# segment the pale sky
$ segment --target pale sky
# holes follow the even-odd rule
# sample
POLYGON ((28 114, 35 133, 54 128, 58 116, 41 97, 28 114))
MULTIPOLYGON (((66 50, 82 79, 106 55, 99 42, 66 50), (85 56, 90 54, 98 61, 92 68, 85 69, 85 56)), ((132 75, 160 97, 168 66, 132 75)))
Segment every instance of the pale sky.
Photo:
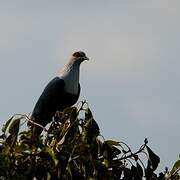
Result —
POLYGON ((0 103, 0 126, 11 116, 16 113, 30 113, 37 99, 41 93, 44 87, 57 73, 66 63, 69 57, 74 50, 83 50, 91 60, 82 64, 80 81, 81 83, 81 96, 79 100, 87 100, 96 120, 100 127, 102 135, 109 139, 113 139, 127 142, 135 151, 141 145, 146 137, 149 139, 149 145, 161 158, 161 169, 166 166, 172 166, 172 163, 177 159, 180 152, 180 82, 180 49, 180 0, 152 0, 148 1, 138 0, 114 0, 110 1, 106 0, 78 0, 74 1, 63 0, 59 1, 37 0, 26 1, 22 0, 16 0, 12 1, 0 1, 0 80, 1 84, 0 103))

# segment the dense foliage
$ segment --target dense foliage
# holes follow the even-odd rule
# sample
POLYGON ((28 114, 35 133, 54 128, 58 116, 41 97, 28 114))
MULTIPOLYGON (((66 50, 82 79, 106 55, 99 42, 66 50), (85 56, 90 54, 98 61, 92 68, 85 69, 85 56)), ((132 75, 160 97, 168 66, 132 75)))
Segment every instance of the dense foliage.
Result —
MULTIPOLYGON (((64 180, 71 179, 86 180, 84 179, 95 180, 117 180, 121 179, 128 180, 140 180, 144 178, 148 180, 152 179, 156 179, 160 180, 167 179, 179 180, 180 160, 177 161, 171 171, 167 170, 157 175, 155 172, 161 159, 149 148, 147 139, 145 139, 143 145, 134 153, 126 143, 112 140, 105 140, 101 133, 97 123, 94 119, 90 110, 85 102, 81 102, 78 107, 73 107, 65 109, 64 112, 57 112, 52 123, 50 125, 48 129, 45 129, 40 137, 36 137, 30 129, 20 128, 24 124, 28 122, 33 123, 27 115, 16 115, 8 120, 2 129, 2 134, 0 137, 0 179, 10 179, 14 180, 19 179, 30 180, 35 178, 39 180, 44 179, 54 180, 59 179, 64 180)), ((35 126, 39 126, 38 124, 34 124, 35 126)))

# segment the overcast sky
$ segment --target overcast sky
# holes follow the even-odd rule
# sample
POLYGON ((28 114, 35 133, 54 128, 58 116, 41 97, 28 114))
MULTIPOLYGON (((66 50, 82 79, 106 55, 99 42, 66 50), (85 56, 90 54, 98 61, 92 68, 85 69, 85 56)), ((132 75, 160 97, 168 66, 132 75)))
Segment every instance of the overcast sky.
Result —
POLYGON ((141 145, 146 137, 149 139, 149 146, 161 157, 161 167, 170 166, 177 159, 180 152, 180 82, 180 0, 151 0, 147 1, 139 0, 116 0, 112 1, 104 0, 78 0, 74 1, 63 0, 59 1, 35 0, 28 1, 20 0, 12 1, 0 1, 0 8, 0 88, 0 126, 11 116, 15 113, 30 113, 37 99, 41 93, 44 87, 57 73, 64 65, 74 50, 83 50, 91 60, 82 64, 80 81, 82 87, 80 100, 87 100, 96 120, 100 126, 101 132, 105 137, 127 142, 135 151, 141 145))

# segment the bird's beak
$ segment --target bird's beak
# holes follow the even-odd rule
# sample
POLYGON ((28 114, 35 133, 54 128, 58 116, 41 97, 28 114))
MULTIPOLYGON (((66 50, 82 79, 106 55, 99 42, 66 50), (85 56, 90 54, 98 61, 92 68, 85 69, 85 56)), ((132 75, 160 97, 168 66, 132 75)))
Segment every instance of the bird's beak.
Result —
POLYGON ((84 57, 84 60, 89 60, 89 58, 88 57, 84 57))

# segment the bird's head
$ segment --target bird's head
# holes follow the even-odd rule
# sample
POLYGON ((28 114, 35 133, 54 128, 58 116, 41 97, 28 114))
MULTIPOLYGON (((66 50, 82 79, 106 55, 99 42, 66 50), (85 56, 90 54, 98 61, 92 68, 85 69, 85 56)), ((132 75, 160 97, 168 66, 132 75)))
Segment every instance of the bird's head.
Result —
POLYGON ((89 59, 84 52, 80 51, 77 51, 73 53, 72 55, 72 59, 75 63, 76 62, 80 63, 86 60, 90 60, 89 59))

